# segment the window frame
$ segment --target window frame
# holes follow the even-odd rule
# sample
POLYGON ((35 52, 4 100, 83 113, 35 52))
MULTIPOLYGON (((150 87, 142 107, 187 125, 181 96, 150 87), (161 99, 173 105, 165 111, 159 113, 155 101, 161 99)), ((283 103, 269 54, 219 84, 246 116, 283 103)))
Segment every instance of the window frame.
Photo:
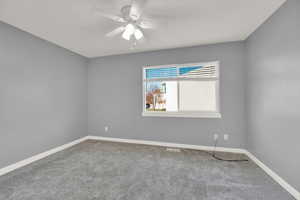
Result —
MULTIPOLYGON (((151 117, 171 117, 194 118, 221 118, 220 97, 220 69, 219 71, 220 62, 218 61, 213 61, 211 62, 200 62, 196 63, 176 64, 161 65, 151 66, 144 66, 142 70, 142 88, 143 92, 142 105, 143 106, 142 111, 142 116, 151 117), (146 96, 145 85, 147 81, 146 74, 146 69, 163 68, 175 67, 177 68, 177 72, 179 75, 178 71, 180 67, 187 67, 198 66, 201 65, 214 65, 216 68, 216 78, 183 78, 185 77, 177 78, 179 77, 173 78, 154 78, 150 80, 153 81, 168 81, 166 80, 173 81, 171 80, 177 81, 177 84, 179 84, 179 80, 210 81, 208 80, 215 81, 216 85, 216 111, 176 111, 172 112, 163 111, 165 112, 155 111, 147 111, 145 105, 146 96)), ((178 90, 177 95, 177 99, 179 102, 179 92, 178 90)), ((179 86, 177 89, 179 90, 179 86)))

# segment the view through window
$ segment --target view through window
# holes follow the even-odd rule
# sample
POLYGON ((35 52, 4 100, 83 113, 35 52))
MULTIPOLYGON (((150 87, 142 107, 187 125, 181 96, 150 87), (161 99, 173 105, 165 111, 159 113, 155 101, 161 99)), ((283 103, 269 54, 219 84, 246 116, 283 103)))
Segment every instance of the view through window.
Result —
POLYGON ((220 117, 219 106, 219 88, 219 62, 210 62, 208 63, 187 64, 181 65, 160 66, 150 67, 145 67, 143 75, 144 87, 144 115, 157 116, 171 116, 194 117, 220 117))

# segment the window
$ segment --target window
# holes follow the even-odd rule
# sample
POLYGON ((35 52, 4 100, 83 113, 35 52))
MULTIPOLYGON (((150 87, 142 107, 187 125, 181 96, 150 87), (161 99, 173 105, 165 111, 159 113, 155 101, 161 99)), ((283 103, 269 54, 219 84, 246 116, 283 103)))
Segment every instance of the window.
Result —
POLYGON ((219 118, 221 117, 219 105, 219 62, 210 62, 208 63, 185 64, 179 65, 156 66, 148 67, 144 67, 143 74, 143 116, 176 117, 192 117, 215 118, 219 118))

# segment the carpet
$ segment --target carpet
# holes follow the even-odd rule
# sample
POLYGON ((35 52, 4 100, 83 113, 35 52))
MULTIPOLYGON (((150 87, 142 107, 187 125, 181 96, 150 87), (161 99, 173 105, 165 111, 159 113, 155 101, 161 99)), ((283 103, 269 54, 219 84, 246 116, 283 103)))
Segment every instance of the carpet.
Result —
MULTIPOLYGON (((179 152, 169 152, 163 147, 96 141, 89 140, 79 144, 0 177, 0 200, 7 200, 293 200, 294 198, 279 185, 253 162, 224 162, 213 159, 206 151, 186 150, 179 152)), ((242 156, 235 154, 223 153, 219 156, 231 157, 242 156)))

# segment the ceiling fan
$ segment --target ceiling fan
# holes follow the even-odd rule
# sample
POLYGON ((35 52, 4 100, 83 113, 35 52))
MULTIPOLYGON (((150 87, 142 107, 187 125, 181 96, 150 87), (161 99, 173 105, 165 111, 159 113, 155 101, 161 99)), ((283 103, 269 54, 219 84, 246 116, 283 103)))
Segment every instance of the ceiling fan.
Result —
POLYGON ((129 40, 134 39, 137 41, 143 38, 144 36, 144 29, 154 29, 155 27, 153 22, 148 19, 145 19, 142 15, 143 9, 145 5, 146 1, 147 0, 133 0, 131 4, 130 5, 126 5, 121 8, 120 13, 119 15, 114 15, 102 13, 99 13, 104 17, 110 19, 116 22, 123 23, 121 26, 106 34, 106 37, 113 37, 119 34, 122 34, 122 38, 126 39, 124 40, 129 40))

